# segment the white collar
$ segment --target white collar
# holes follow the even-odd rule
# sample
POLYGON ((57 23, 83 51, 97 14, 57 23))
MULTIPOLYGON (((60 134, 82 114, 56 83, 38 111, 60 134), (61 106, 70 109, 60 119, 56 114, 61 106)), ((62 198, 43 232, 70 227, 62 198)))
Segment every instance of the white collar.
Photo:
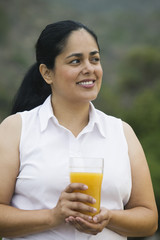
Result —
MULTIPOLYGON (((43 131, 47 128, 49 120, 52 118, 55 123, 58 124, 59 124, 57 119, 54 114, 53 111, 51 103, 51 96, 52 95, 48 96, 44 103, 40 106, 39 112, 40 124, 41 131, 43 131)), ((98 115, 97 111, 92 103, 90 101, 89 124, 82 130, 83 134, 85 132, 91 132, 96 125, 97 127, 97 128, 102 136, 105 138, 106 138, 106 135, 104 131, 102 126, 103 126, 99 115, 98 115)))

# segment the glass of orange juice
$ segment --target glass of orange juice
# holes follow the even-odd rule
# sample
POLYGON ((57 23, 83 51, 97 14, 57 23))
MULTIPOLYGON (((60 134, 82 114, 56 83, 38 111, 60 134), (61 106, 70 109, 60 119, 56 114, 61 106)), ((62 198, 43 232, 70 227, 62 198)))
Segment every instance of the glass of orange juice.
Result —
POLYGON ((69 160, 70 175, 70 179, 71 183, 82 183, 88 186, 88 190, 78 190, 78 192, 81 192, 89 195, 96 199, 96 203, 93 204, 89 203, 85 203, 97 209, 97 213, 86 213, 89 215, 93 216, 97 214, 100 210, 101 192, 101 187, 103 176, 104 160, 103 158, 81 157, 71 157, 69 160))

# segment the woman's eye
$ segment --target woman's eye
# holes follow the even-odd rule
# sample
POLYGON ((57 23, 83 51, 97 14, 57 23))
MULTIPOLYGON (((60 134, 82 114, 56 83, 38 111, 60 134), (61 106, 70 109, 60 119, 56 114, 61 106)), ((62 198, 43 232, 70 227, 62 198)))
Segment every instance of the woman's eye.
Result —
POLYGON ((79 59, 75 59, 70 62, 72 64, 76 64, 80 62, 80 60, 79 59))
POLYGON ((93 62, 99 62, 100 60, 100 58, 99 57, 95 57, 90 60, 93 62))

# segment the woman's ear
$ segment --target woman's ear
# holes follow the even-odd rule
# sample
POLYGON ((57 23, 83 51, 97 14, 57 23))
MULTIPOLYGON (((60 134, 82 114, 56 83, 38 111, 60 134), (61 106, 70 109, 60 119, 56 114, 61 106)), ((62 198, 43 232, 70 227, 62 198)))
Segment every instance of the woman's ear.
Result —
POLYGON ((53 81, 53 72, 50 68, 49 70, 45 64, 40 64, 39 69, 40 72, 43 78, 46 82, 46 83, 51 84, 53 81))

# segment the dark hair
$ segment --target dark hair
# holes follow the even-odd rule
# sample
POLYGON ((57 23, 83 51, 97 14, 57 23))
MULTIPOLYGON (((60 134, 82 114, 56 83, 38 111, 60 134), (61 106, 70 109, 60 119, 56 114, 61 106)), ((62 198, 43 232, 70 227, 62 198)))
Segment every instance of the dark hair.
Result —
POLYGON ((71 33, 72 32, 80 29, 84 29, 93 36, 97 44, 98 48, 99 48, 97 37, 94 32, 84 25, 78 22, 68 20, 64 21, 60 21, 52 24, 47 25, 40 35, 36 44, 36 62, 29 70, 26 74, 18 91, 15 98, 13 107, 11 113, 13 114, 20 111, 29 110, 43 103, 46 98, 51 94, 51 87, 44 80, 39 71, 39 65, 43 63, 47 66, 48 69, 53 69, 54 67, 56 57, 62 52, 66 44, 68 38, 71 33))

